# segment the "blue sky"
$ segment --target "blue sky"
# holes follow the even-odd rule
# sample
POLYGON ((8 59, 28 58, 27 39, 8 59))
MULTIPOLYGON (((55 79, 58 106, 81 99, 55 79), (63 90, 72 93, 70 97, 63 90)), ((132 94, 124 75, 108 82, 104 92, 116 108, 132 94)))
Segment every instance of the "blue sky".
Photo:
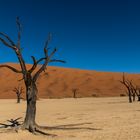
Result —
MULTIPOLYGON (((17 33, 15 22, 16 16, 20 16, 21 21, 23 25, 22 38, 22 42, 23 54, 27 63, 31 63, 30 55, 34 55, 37 59, 43 55, 43 51, 44 43, 46 39, 49 31, 53 36, 52 41, 50 44, 50 48, 57 47, 58 51, 54 58, 60 58, 68 62, 65 64, 60 64, 56 63, 52 65, 74 68, 86 69, 91 70, 107 71, 126 72, 140 72, 140 6, 140 2, 137 0, 0 0, 0 31, 7 33, 12 39, 16 41, 17 33)), ((7 48, 0 44, 0 63, 9 62, 17 62, 16 56, 12 52, 9 48, 7 48)))

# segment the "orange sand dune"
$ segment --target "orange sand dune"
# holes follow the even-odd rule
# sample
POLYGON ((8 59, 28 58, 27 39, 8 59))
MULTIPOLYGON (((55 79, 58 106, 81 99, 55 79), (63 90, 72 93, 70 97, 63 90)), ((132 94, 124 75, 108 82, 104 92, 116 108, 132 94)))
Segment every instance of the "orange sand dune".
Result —
MULTIPOLYGON (((122 73, 104 72, 91 71, 85 70, 75 69, 65 68, 55 67, 49 66, 45 73, 42 73, 37 82, 39 92, 38 96, 40 97, 38 98, 55 98, 72 97, 73 95, 72 89, 78 89, 77 92, 77 96, 79 97, 83 97, 98 96, 96 97, 105 96, 120 96, 120 94, 125 94, 125 88, 120 84, 119 80, 123 79, 122 78, 122 73)), ((24 86, 23 81, 18 80, 22 79, 22 75, 18 74, 17 74, 6 68, 1 68, 0 71, 0 98, 16 98, 15 94, 12 90, 19 85, 20 85, 24 86)), ((135 84, 140 85, 140 75, 138 74, 126 74, 126 77, 131 80, 133 80, 135 84)), ((10 63, 9 65, 13 66, 19 69, 20 68, 18 64, 14 64, 10 63)), ((32 66, 27 64, 28 68, 32 66)))

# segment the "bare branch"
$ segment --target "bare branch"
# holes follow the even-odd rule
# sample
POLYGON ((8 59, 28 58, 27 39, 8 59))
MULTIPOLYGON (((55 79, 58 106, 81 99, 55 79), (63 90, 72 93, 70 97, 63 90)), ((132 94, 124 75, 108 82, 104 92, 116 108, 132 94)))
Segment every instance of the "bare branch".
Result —
POLYGON ((4 33, 0 32, 0 35, 4 36, 11 44, 11 46, 15 46, 15 43, 11 40, 9 36, 4 33))
POLYGON ((33 64, 30 70, 27 71, 30 73, 32 73, 36 68, 38 64, 42 61, 46 59, 46 57, 42 58, 40 58, 40 59, 36 61, 35 57, 33 56, 31 56, 33 60, 33 64))
POLYGON ((48 48, 47 50, 44 46, 44 53, 47 58, 48 56, 48 48))
POLYGON ((17 99, 17 103, 20 103, 21 97, 22 92, 23 94, 23 88, 19 86, 17 87, 15 87, 13 91, 14 92, 16 93, 17 99))
POLYGON ((123 72, 122 80, 119 80, 119 82, 126 86, 128 88, 129 88, 129 84, 128 80, 125 79, 125 73, 123 72))
MULTIPOLYGON (((26 76, 27 78, 26 74, 27 76, 27 71, 25 63, 21 53, 20 46, 20 37, 21 25, 19 21, 19 18, 17 18, 17 22, 16 20, 18 27, 19 32, 18 39, 18 46, 16 46, 12 40, 9 38, 11 37, 9 37, 5 34, 4 33, 0 33, 0 34, 6 38, 11 44, 10 44, 2 38, 0 36, 0 41, 6 46, 13 49, 15 52, 18 58, 22 71, 22 72, 25 78, 26 76)), ((14 69, 15 68, 12 68, 8 66, 5 67, 8 67, 15 72, 18 72, 19 74, 19 71, 14 69)), ((2 67, 4 67, 3 65, 2 67)))
POLYGON ((67 62, 63 60, 53 59, 48 62, 58 62, 65 63, 67 62))
POLYGON ((35 69, 37 66, 37 62, 34 56, 31 56, 32 60, 33 60, 33 64, 30 70, 27 71, 30 73, 32 73, 35 69))
POLYGON ((14 72, 18 73, 22 73, 22 71, 16 69, 11 66, 7 65, 0 65, 0 68, 4 67, 9 69, 13 71, 14 72))
POLYGON ((25 63, 21 53, 19 49, 16 51, 15 52, 18 58, 22 71, 22 72, 24 76, 25 77, 26 77, 27 71, 25 63))
POLYGON ((15 46, 10 45, 9 43, 2 38, 0 36, 0 41, 6 46, 15 50, 16 49, 15 46))
POLYGON ((34 64, 36 63, 36 60, 34 56, 31 56, 32 59, 34 64))
POLYGON ((14 88, 13 91, 13 92, 17 92, 18 90, 18 88, 14 88))
POLYGON ((51 33, 49 33, 47 41, 46 40, 44 49, 48 50, 48 46, 50 42, 52 37, 51 33))
POLYGON ((39 70, 37 71, 33 77, 33 81, 35 82, 41 73, 41 72, 45 71, 46 66, 47 66, 49 62, 46 58, 46 60, 39 70))
POLYGON ((45 57, 49 58, 48 57, 48 50, 49 50, 48 46, 51 40, 51 33, 49 33, 48 38, 45 44, 44 51, 45 57))
POLYGON ((18 30, 18 37, 17 46, 20 50, 20 46, 21 34, 21 24, 18 16, 16 19, 16 22, 18 30))
POLYGON ((48 57, 48 60, 50 60, 57 50, 55 47, 54 49, 48 57))
MULTIPOLYGON (((48 57, 48 54, 45 53, 47 52, 44 52, 46 57, 45 61, 43 65, 41 67, 35 74, 33 77, 33 80, 36 81, 39 76, 43 70, 44 72, 46 68, 46 67, 48 64, 51 58, 54 54, 56 51, 56 49, 54 49, 48 57)), ((45 49, 43 50, 45 51, 45 49)))
POLYGON ((119 81, 126 87, 129 99, 129 102, 132 103, 132 95, 133 97, 133 101, 135 101, 135 96, 136 92, 135 94, 135 89, 132 83, 132 80, 126 80, 125 77, 124 72, 123 74, 122 81, 119 81))
POLYGON ((123 71, 123 82, 125 82, 125 75, 123 71))
POLYGON ((124 85, 128 88, 129 88, 128 83, 127 85, 126 81, 121 81, 119 80, 120 83, 124 85))
POLYGON ((40 58, 37 62, 33 56, 32 58, 34 63, 32 67, 28 72, 32 73, 35 69, 36 68, 38 63, 44 60, 46 61, 44 63, 41 67, 36 73, 33 78, 35 82, 37 78, 43 70, 44 72, 45 70, 45 69, 49 62, 63 62, 65 61, 57 60, 51 60, 52 56, 55 54, 56 50, 56 47, 50 54, 49 56, 48 54, 48 50, 49 50, 48 46, 51 39, 51 35, 50 32, 47 40, 45 44, 44 51, 45 57, 44 58, 40 58))

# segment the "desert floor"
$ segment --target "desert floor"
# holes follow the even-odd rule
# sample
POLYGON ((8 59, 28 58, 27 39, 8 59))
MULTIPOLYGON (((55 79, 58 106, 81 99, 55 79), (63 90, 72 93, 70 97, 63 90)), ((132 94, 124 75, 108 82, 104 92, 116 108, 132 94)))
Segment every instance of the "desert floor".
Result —
MULTIPOLYGON (((63 99, 40 99, 37 103, 37 117, 36 119, 38 124, 46 126, 53 127, 54 128, 45 131, 48 133, 58 135, 55 137, 46 136, 38 135, 34 135, 28 132, 20 130, 18 133, 14 132, 3 133, 2 129, 0 129, 1 134, 0 135, 0 140, 59 140, 140 140, 140 103, 136 102, 132 104, 128 103, 127 97, 108 97, 106 98, 81 98, 75 99, 71 98, 63 99)), ((26 102, 22 100, 21 104, 17 104, 15 99, 0 99, 0 122, 5 123, 7 119, 22 117, 24 118, 25 112, 26 102)))

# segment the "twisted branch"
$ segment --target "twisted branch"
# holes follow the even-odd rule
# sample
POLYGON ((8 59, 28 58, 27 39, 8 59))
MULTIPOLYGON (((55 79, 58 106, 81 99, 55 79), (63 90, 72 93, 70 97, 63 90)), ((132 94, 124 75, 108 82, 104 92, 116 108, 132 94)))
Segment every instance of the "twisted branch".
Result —
POLYGON ((7 39, 11 44, 11 46, 15 46, 15 43, 11 40, 9 36, 4 33, 0 32, 0 36, 1 35, 7 39))
POLYGON ((22 71, 18 70, 11 66, 7 65, 0 65, 0 68, 4 67, 9 69, 13 71, 14 72, 18 73, 22 73, 22 71))

